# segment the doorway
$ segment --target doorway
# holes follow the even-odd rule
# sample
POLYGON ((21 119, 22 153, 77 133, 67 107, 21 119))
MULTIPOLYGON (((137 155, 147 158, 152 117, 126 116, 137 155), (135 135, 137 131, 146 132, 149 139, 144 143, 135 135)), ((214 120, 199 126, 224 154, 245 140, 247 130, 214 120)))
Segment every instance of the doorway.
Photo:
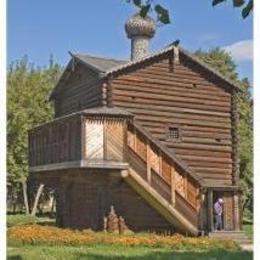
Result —
POLYGON ((214 231, 219 230, 224 230, 225 225, 224 220, 224 204, 219 204, 218 200, 221 199, 222 199, 224 203, 224 201, 223 192, 217 191, 213 191, 213 225, 213 229, 214 231), (220 217, 216 214, 216 210, 222 210, 222 213, 220 217), (217 206, 216 204, 217 202, 217 206))

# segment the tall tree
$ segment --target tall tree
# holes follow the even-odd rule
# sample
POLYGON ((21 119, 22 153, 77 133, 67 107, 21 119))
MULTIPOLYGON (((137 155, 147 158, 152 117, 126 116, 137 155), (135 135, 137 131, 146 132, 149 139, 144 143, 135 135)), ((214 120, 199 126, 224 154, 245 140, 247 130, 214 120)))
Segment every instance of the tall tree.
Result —
POLYGON ((236 71, 236 66, 230 55, 223 50, 219 48, 215 48, 207 52, 199 51, 195 52, 195 55, 202 59, 206 63, 216 69, 225 76, 237 82, 242 90, 242 92, 238 94, 239 112, 239 124, 238 129, 240 140, 240 185, 242 189, 243 193, 243 205, 245 216, 251 218, 253 209, 253 141, 253 110, 252 89, 247 78, 240 80, 236 71))
MULTIPOLYGON (((61 67, 53 62, 52 57, 48 66, 43 68, 35 68, 34 65, 29 63, 27 58, 25 57, 20 60, 10 65, 8 69, 7 78, 7 170, 8 168, 7 180, 8 184, 12 186, 12 193, 19 193, 23 187, 23 193, 26 197, 26 181, 28 174, 28 130, 51 119, 53 114, 53 109, 51 105, 48 101, 48 97, 58 78, 61 72, 61 67)), ((24 196, 26 211, 28 211, 27 198, 24 196)))

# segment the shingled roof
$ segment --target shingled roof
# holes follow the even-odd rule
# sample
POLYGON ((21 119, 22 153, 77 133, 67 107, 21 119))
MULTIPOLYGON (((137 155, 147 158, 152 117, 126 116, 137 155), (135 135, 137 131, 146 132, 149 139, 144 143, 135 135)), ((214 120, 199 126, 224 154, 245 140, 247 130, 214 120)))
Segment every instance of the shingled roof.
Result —
POLYGON ((118 60, 109 58, 99 57, 89 55, 85 54, 72 54, 72 56, 84 63, 87 67, 88 66, 93 69, 99 73, 105 73, 110 70, 118 66, 125 64, 126 64, 130 61, 124 60, 118 60))
MULTIPOLYGON (((80 62, 85 66, 93 70, 98 73, 100 78, 104 78, 113 74, 118 73, 130 67, 135 66, 148 61, 155 58, 174 50, 174 45, 170 45, 162 49, 158 52, 152 54, 144 58, 137 60, 132 61, 124 60, 119 60, 110 58, 100 57, 84 54, 77 53, 77 54, 70 53, 73 59, 70 61, 50 97, 52 99, 60 87, 63 78, 66 73, 68 74, 68 72, 73 64, 73 60, 80 62)), ((241 90, 237 82, 231 80, 223 75, 215 69, 204 62, 199 58, 180 47, 179 49, 180 54, 185 56, 188 59, 195 63, 203 69, 214 76, 220 78, 230 86, 237 90, 241 90)))
MULTIPOLYGON (((97 72, 101 74, 102 78, 112 74, 141 63, 153 58, 160 56, 174 49, 173 45, 170 45, 162 49, 158 52, 150 55, 142 59, 132 61, 122 60, 118 60, 106 58, 96 57, 88 55, 82 54, 72 54, 74 57, 82 62, 87 66, 93 69, 97 72)), ((241 90, 238 84, 223 75, 211 66, 202 61, 201 59, 190 53, 182 48, 178 49, 182 55, 194 62, 200 66, 208 72, 219 78, 223 80, 231 86, 238 90, 241 90)))

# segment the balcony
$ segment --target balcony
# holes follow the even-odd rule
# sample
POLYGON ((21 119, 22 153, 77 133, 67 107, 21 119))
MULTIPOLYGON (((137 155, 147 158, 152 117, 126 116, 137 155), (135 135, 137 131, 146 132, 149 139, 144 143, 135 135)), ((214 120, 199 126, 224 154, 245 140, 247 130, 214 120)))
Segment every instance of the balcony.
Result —
POLYGON ((88 109, 57 119, 35 128, 29 131, 29 172, 39 172, 59 170, 73 168, 91 168, 114 169, 127 169, 128 165, 126 159, 127 121, 132 119, 132 114, 116 108, 103 108, 88 109))

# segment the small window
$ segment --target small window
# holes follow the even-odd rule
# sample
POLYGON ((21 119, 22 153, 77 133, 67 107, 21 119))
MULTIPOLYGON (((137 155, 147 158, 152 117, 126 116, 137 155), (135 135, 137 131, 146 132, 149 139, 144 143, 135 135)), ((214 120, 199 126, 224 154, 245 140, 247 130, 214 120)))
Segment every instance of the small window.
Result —
POLYGON ((176 140, 176 141, 180 140, 180 129, 177 127, 169 127, 169 129, 168 138, 172 140, 176 140))

